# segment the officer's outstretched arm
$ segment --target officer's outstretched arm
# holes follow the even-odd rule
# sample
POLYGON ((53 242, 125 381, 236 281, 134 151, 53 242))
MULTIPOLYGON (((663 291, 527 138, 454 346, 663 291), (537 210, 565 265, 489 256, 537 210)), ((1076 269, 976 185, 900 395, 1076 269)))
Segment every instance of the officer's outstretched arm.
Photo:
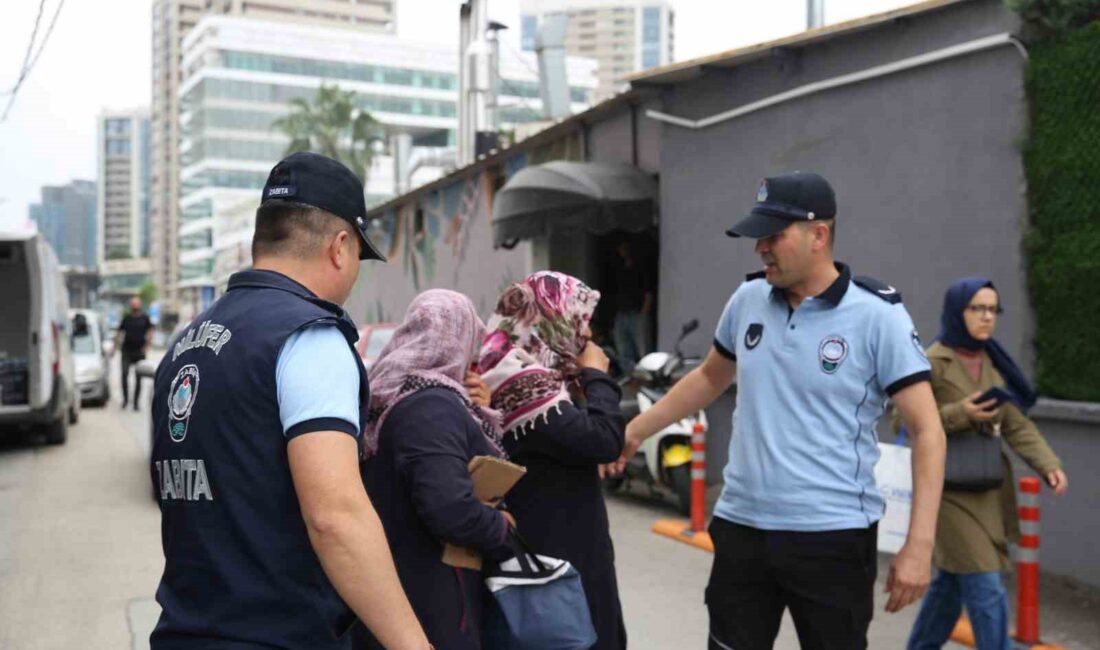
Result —
POLYGON ((659 431, 707 406, 720 396, 733 382, 736 376, 736 362, 712 348, 700 366, 689 373, 673 386, 669 393, 654 404, 651 408, 634 419, 627 425, 624 449, 620 459, 604 468, 604 473, 621 474, 626 464, 645 440, 659 431))
POLYGON ((359 474, 357 441, 346 433, 335 431, 322 431, 295 436, 288 444, 289 462, 294 484, 311 542, 325 572, 340 595, 383 646, 391 650, 406 649, 427 650, 430 645, 400 584, 382 525, 365 491, 359 474))

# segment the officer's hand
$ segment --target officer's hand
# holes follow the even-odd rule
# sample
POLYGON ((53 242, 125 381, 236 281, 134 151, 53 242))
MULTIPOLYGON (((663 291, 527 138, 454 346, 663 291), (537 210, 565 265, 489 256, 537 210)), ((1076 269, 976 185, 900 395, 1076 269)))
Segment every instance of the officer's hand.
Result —
POLYGON ((890 595, 884 611, 895 613, 909 605, 920 600, 926 592, 931 579, 931 545, 916 545, 906 542, 894 560, 890 568, 884 591, 890 595))
POLYGON ((575 360, 580 367, 594 369, 606 373, 609 369, 610 361, 603 349, 590 340, 575 360))
POLYGON ((996 400, 992 399, 980 403, 976 402, 977 398, 981 396, 982 392, 978 391, 970 395, 962 402, 963 408, 968 418, 972 422, 987 422, 993 420, 997 414, 999 409, 995 408, 996 400))
POLYGON ((464 382, 470 400, 474 404, 480 407, 489 407, 491 402, 491 392, 488 386, 482 379, 480 375, 471 371, 467 373, 464 382))
POLYGON ((639 436, 636 429, 632 429, 631 424, 627 424, 624 447, 618 460, 608 464, 599 466, 599 472, 600 478, 619 476, 624 472, 626 465, 629 461, 637 452, 644 439, 639 436))

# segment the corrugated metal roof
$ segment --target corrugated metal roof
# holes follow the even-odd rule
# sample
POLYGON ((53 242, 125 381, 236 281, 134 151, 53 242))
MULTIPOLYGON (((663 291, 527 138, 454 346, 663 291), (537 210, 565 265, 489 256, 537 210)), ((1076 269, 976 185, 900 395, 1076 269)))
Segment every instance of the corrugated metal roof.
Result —
POLYGON ((931 11, 968 1, 964 0, 931 0, 884 12, 803 32, 786 37, 647 70, 625 77, 625 79, 636 86, 672 84, 701 76, 705 68, 734 67, 759 58, 770 56, 775 49, 807 46, 874 27, 893 20, 931 11))

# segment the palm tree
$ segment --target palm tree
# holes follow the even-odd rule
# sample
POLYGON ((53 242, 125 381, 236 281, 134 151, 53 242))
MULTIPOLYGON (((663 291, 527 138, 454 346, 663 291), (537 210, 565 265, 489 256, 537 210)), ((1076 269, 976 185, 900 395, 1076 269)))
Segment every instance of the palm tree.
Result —
POLYGON ((313 151, 341 161, 357 174, 365 185, 374 153, 374 141, 384 138, 384 128, 367 112, 357 108, 355 92, 341 90, 335 86, 322 85, 312 103, 302 98, 291 99, 291 112, 274 121, 272 126, 288 136, 291 141, 286 150, 287 155, 300 151, 313 151))

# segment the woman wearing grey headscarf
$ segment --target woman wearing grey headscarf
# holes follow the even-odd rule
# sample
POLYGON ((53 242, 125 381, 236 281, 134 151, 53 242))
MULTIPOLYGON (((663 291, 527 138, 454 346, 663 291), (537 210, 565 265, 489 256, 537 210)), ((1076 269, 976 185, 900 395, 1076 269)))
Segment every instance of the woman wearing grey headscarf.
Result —
MULTIPOLYGON (((485 330, 469 298, 457 292, 431 289, 413 300, 405 319, 370 371, 371 399, 363 451, 363 480, 384 526, 402 585, 433 646, 442 649, 476 649, 481 647, 481 615, 488 595, 480 571, 445 566, 442 560, 444 543, 472 549, 493 557, 508 553, 504 545, 510 522, 507 514, 480 503, 474 495, 467 464, 478 455, 502 456, 498 414, 473 403, 464 382, 485 330)), ((381 648, 364 630, 355 643, 355 648, 381 648)))

